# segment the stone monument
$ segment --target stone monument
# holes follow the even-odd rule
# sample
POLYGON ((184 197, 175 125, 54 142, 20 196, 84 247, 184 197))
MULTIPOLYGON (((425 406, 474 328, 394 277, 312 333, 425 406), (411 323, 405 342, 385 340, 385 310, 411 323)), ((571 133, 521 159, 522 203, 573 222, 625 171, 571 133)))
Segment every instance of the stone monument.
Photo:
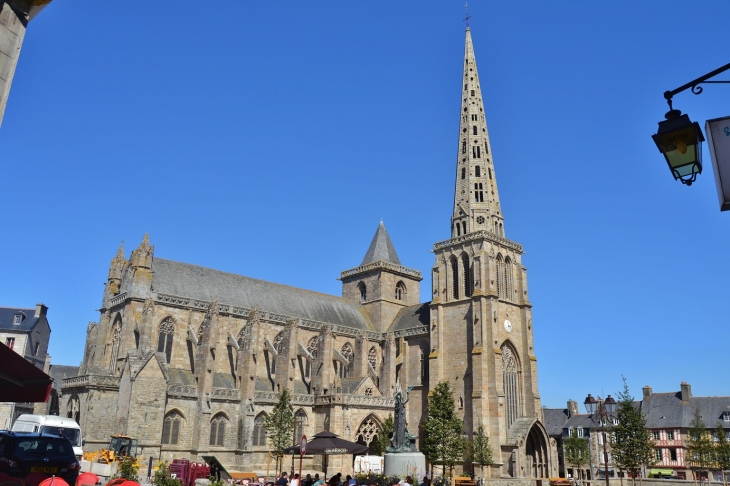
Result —
POLYGON ((396 382, 395 391, 394 431, 391 437, 391 445, 387 447, 384 462, 384 471, 385 475, 411 476, 414 482, 418 485, 418 479, 423 477, 427 473, 425 457, 418 449, 416 442, 417 436, 410 434, 407 429, 406 414, 405 406, 408 401, 408 395, 413 386, 407 387, 404 395, 399 382, 396 382))

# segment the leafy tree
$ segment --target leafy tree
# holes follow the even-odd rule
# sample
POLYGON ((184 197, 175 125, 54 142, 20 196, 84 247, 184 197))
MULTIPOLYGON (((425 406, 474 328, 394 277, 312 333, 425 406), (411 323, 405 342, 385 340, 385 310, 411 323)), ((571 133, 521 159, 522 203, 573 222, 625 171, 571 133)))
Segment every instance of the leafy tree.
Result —
POLYGON ((708 471, 712 463, 713 459, 714 448, 711 436, 706 427, 703 421, 698 408, 695 408, 694 415, 689 427, 687 441, 687 461, 690 468, 695 474, 697 479, 702 471, 708 471))
POLYGON ((155 486, 182 486, 182 481, 178 479, 171 477, 169 469, 169 464, 164 461, 159 463, 158 467, 154 474, 153 480, 152 481, 155 486))
POLYGON ((428 399, 427 416, 423 426, 424 438, 424 452, 432 464, 440 465, 445 469, 447 467, 452 468, 458 460, 462 459, 466 448, 466 441, 463 435, 463 422, 459 417, 456 411, 453 394, 448 382, 440 381, 428 399))
POLYGON ((280 471, 280 461, 283 456, 283 450, 291 445, 295 428, 295 417, 293 408, 291 402, 291 395, 288 389, 283 389, 277 396, 277 403, 274 407, 271 414, 265 417, 264 422, 264 426, 268 439, 268 443, 272 450, 272 454, 276 460, 276 470, 280 471))
POLYGON ((118 465, 118 469, 117 474, 114 476, 118 478, 123 478, 129 480, 137 481, 138 477, 138 473, 139 465, 136 458, 132 456, 126 456, 120 458, 118 465))
POLYGON ((730 470, 730 442, 727 438, 725 430, 723 428, 722 422, 717 422, 716 429, 716 433, 718 440, 715 449, 715 461, 717 465, 721 470, 723 477, 723 481, 726 486, 727 483, 725 477, 725 471, 730 470))
POLYGON ((489 438, 486 434, 482 425, 480 425, 473 436, 473 440, 471 444, 469 458, 474 464, 478 464, 480 467, 481 476, 484 476, 483 470, 484 466, 491 466, 493 463, 493 451, 490 443, 489 438))
POLYGON ((370 445, 374 455, 383 455, 390 444, 390 437, 394 430, 394 420, 392 415, 389 415, 384 422, 379 433, 376 435, 376 440, 370 445))
POLYGON ((632 475, 633 485, 642 466, 648 466, 654 464, 654 444, 646 425, 646 419, 640 408, 634 405, 634 400, 629 391, 628 386, 624 377, 624 390, 618 394, 618 405, 616 415, 619 424, 612 427, 609 435, 611 442, 611 449, 614 460, 619 469, 627 471, 632 475))
POLYGON ((574 428, 570 430, 569 437, 564 440, 563 444, 564 456, 566 464, 574 468, 574 475, 576 469, 580 471, 589 463, 590 457, 590 451, 588 442, 586 439, 578 437, 576 428, 574 428))

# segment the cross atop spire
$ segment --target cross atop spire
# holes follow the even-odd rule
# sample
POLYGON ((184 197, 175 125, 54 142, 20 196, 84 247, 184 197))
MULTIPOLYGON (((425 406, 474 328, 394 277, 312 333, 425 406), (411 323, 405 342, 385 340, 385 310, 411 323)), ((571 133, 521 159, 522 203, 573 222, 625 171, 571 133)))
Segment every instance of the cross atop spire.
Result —
POLYGON ((504 237, 503 221, 496 182, 496 176, 493 163, 473 45, 470 30, 467 26, 465 43, 462 99, 460 115, 459 140, 457 155, 455 192, 452 220, 452 238, 480 230, 491 231, 504 237))
POLYGON ((469 19, 472 17, 469 15, 468 8, 468 3, 465 3, 466 16, 464 20, 466 23, 466 29, 469 30, 469 19))

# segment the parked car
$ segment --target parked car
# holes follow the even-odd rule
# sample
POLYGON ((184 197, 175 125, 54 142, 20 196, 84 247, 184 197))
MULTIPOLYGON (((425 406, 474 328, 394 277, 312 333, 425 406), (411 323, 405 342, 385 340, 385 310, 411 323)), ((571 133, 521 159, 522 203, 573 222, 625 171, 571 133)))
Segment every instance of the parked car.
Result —
POLYGON ((40 433, 32 433, 5 431, 0 431, 0 471, 12 477, 24 478, 32 473, 40 473, 60 477, 71 485, 75 484, 80 468, 73 446, 67 437, 40 433))
POLYGON ((82 449, 83 443, 80 427, 73 419, 51 415, 22 414, 18 417, 13 425, 11 430, 17 432, 40 432, 45 434, 62 435, 68 438, 73 443, 75 454, 80 461, 84 454, 82 449))

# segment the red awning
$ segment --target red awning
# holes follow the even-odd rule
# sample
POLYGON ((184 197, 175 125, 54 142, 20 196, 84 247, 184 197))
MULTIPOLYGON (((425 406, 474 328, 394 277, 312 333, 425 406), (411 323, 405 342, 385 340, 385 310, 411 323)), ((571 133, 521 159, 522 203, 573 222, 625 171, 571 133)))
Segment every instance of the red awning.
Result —
POLYGON ((50 395, 52 380, 48 375, 0 342, 0 402, 46 402, 50 395))

